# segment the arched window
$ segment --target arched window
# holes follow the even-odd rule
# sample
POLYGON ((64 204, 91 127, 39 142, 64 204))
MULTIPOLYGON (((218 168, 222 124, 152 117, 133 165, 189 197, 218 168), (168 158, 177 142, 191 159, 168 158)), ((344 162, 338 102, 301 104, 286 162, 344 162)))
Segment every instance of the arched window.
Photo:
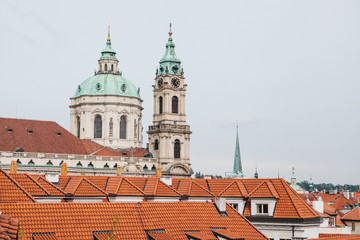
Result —
POLYGON ((154 150, 158 150, 159 148, 159 141, 156 139, 154 143, 154 150))
POLYGON ((159 114, 162 114, 163 112, 163 98, 161 95, 159 98, 159 114))
POLYGON ((176 138, 174 145, 174 158, 180 158, 180 141, 177 139, 176 138))
POLYGON ((178 113, 178 98, 177 96, 173 96, 172 99, 172 113, 178 113))
POLYGON ((113 67, 113 63, 111 66, 111 70, 112 72, 114 68, 113 67))
POLYGON ((80 126, 81 128, 80 123, 80 118, 78 115, 77 120, 77 137, 80 138, 80 126))
POLYGON ((95 117, 94 124, 94 138, 102 138, 102 119, 100 115, 98 115, 95 117))
POLYGON ((126 117, 124 116, 122 116, 120 120, 120 139, 126 139, 126 117))
POLYGON ((107 65, 106 63, 104 67, 105 69, 103 70, 107 71, 107 65))

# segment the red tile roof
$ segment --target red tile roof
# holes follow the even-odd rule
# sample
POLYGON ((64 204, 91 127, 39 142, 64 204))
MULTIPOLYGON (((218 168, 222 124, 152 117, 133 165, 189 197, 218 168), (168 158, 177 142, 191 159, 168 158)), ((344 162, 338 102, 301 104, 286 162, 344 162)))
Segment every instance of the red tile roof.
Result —
POLYGON ((31 177, 27 174, 23 173, 19 173, 15 174, 9 174, 12 178, 24 188, 27 192, 33 196, 49 196, 49 193, 38 183, 31 177))
POLYGON ((2 169, 0 168, 0 201, 1 203, 20 202, 36 202, 36 200, 22 187, 2 169))
POLYGON ((347 199, 341 194, 342 195, 337 196, 334 203, 330 205, 337 210, 346 210, 346 207, 350 207, 351 204, 358 203, 352 199, 353 198, 347 199))
POLYGON ((211 198, 215 196, 209 191, 201 186, 197 183, 191 179, 180 179, 177 183, 176 190, 182 194, 183 195, 190 197, 209 197, 211 198))
POLYGON ((149 232, 148 235, 149 235, 151 240, 175 240, 177 239, 172 236, 164 232, 149 232))
POLYGON ((71 178, 64 191, 66 195, 71 194, 69 195, 77 197, 94 196, 101 197, 106 197, 107 195, 104 191, 99 188, 84 178, 71 178))
POLYGON ((30 239, 34 233, 55 233, 56 238, 64 240, 70 239, 74 240, 93 239, 95 233, 103 232, 106 233, 113 231, 114 239, 147 239, 146 232, 161 229, 167 234, 171 236, 175 239, 184 240, 188 239, 184 233, 198 231, 207 235, 212 235, 211 228, 220 229, 225 229, 233 233, 241 235, 246 240, 268 239, 245 218, 228 205, 226 209, 228 217, 221 217, 213 203, 197 202, 154 203, 144 202, 140 203, 62 203, 10 204, 4 203, 0 204, 0 210, 5 214, 19 219, 20 223, 20 227, 25 239, 30 239))
POLYGON ((0 239, 3 240, 8 240, 17 239, 18 225, 18 220, 9 216, 0 213, 0 239))
POLYGON ((214 232, 216 236, 218 236, 222 237, 226 239, 237 240, 243 240, 243 238, 241 234, 232 232, 228 230, 224 229, 220 230, 213 230, 213 232, 214 232))
POLYGON ((185 234, 193 239, 200 240, 216 240, 219 238, 217 238, 212 234, 213 235, 209 235, 199 232, 189 232, 185 234))
POLYGON ((345 220, 360 221, 360 207, 357 207, 353 209, 349 212, 344 215, 344 216, 340 219, 345 220))
POLYGON ((33 240, 56 240, 58 239, 54 233, 41 233, 39 234, 34 234, 32 237, 33 240))
POLYGON ((106 190, 107 193, 116 195, 117 196, 145 196, 145 193, 133 184, 130 181, 123 177, 109 177, 106 190))
POLYGON ((314 193, 312 194, 316 197, 321 197, 323 201, 327 203, 332 202, 334 202, 336 198, 337 197, 343 194, 335 194, 319 193, 314 193))
POLYGON ((279 198, 279 196, 271 182, 268 180, 266 180, 263 182, 257 187, 249 194, 249 198, 279 198))
POLYGON ((44 178, 43 177, 39 177, 38 179, 37 177, 37 183, 43 187, 47 192, 51 196, 64 196, 65 194, 61 189, 56 186, 55 185, 44 178))
POLYGON ((311 240, 344 240, 359 240, 360 238, 360 236, 359 235, 347 234, 319 234, 319 238, 308 239, 311 240))
POLYGON ((238 197, 236 198, 243 197, 245 198, 249 195, 244 185, 241 181, 234 181, 224 189, 219 195, 219 197, 238 197))

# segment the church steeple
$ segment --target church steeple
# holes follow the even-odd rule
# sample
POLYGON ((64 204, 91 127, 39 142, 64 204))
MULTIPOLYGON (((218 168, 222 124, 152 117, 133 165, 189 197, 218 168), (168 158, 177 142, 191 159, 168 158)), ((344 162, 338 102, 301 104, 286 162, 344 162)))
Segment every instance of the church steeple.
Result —
POLYGON ((157 72, 157 76, 164 75, 168 75, 168 74, 181 76, 182 74, 183 76, 183 72, 180 68, 181 62, 176 55, 175 50, 175 44, 173 43, 171 27, 171 22, 170 24, 170 28, 168 41, 166 45, 166 49, 165 53, 163 57, 160 61, 160 66, 158 71, 157 72))
POLYGON ((241 177, 245 176, 244 175, 242 171, 241 159, 240 154, 240 150, 238 134, 238 126, 237 124, 236 138, 235 153, 234 158, 233 175, 234 176, 241 177))

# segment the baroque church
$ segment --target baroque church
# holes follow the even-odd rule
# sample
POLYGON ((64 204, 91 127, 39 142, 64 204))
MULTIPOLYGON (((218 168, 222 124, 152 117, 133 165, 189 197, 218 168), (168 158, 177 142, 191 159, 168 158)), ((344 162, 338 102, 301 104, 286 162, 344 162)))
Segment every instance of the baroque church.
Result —
POLYGON ((184 73, 179 59, 175 53, 175 46, 170 25, 169 35, 164 55, 160 60, 153 87, 154 102, 153 121, 147 132, 149 145, 143 149, 143 143, 142 104, 143 100, 140 94, 140 88, 125 78, 119 68, 116 52, 112 47, 109 27, 107 40, 98 62, 98 68, 93 75, 78 85, 74 94, 70 99, 70 133, 54 122, 31 120, 0 118, 0 125, 4 125, 3 129, 7 129, 7 133, 0 144, 0 165, 6 170, 10 165, 11 161, 17 161, 19 172, 59 172, 61 167, 65 163, 72 174, 112 175, 121 173, 136 176, 148 176, 155 175, 155 171, 160 171, 165 176, 180 176, 189 177, 192 173, 190 165, 190 127, 186 122, 185 106, 186 88, 184 73), (41 139, 47 139, 45 144, 41 139))

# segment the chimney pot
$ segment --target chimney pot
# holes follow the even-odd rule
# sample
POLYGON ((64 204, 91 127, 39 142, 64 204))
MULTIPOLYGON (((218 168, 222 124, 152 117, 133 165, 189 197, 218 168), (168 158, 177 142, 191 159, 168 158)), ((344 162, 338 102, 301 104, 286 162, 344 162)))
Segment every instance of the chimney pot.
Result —
POLYGON ((61 167, 61 175, 62 175, 66 176, 67 174, 67 163, 63 163, 61 167))
POLYGON ((10 172, 12 174, 18 173, 17 172, 17 162, 15 161, 11 161, 10 172))
POLYGON ((117 176, 122 176, 122 166, 120 165, 121 166, 117 166, 117 176))
POLYGON ((156 177, 161 177, 161 169, 162 168, 158 167, 156 169, 156 177))

